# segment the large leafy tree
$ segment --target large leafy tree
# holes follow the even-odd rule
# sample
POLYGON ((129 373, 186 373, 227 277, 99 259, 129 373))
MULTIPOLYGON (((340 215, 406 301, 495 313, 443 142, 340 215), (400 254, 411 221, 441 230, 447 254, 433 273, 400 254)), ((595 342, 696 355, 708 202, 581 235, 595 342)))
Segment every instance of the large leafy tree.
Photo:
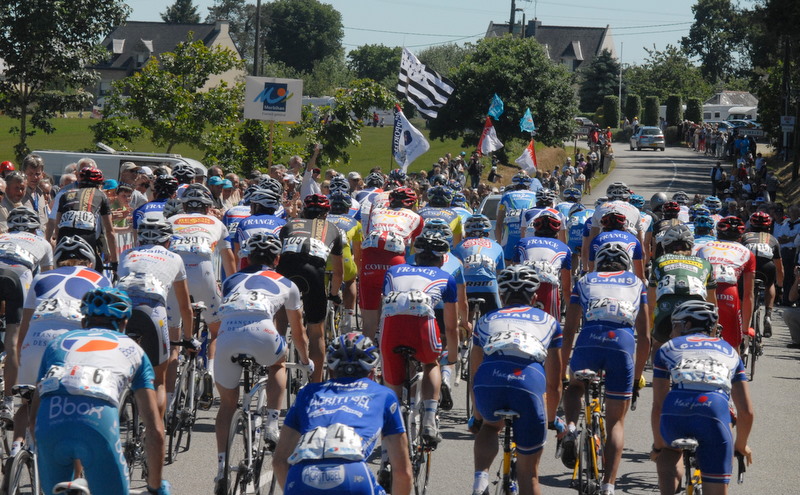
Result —
POLYGON ((595 57, 586 69, 582 70, 579 75, 580 79, 580 87, 579 91, 580 103, 580 109, 584 112, 594 112, 603 104, 605 96, 614 95, 618 94, 619 86, 620 64, 612 55, 609 50, 603 50, 599 56, 595 57))
POLYGON ((153 143, 169 152, 176 144, 186 143, 204 150, 214 143, 219 143, 219 136, 228 132, 236 125, 241 115, 241 103, 243 99, 243 82, 230 86, 223 80, 213 87, 205 88, 211 76, 242 68, 242 63, 236 53, 231 50, 219 47, 208 48, 202 41, 193 41, 191 33, 189 39, 177 45, 174 52, 161 54, 160 60, 152 58, 141 71, 132 76, 114 83, 112 93, 105 108, 103 121, 93 126, 96 138, 105 142, 118 143, 147 131, 153 143))
POLYGON ((388 47, 382 44, 367 44, 350 51, 347 56, 348 60, 348 66, 354 73, 356 77, 361 79, 366 78, 385 83, 396 83, 396 80, 401 60, 402 48, 398 47, 388 47))
POLYGON ((456 89, 448 102, 439 112, 438 118, 430 122, 430 138, 450 138, 465 137, 465 143, 477 143, 492 95, 496 92, 505 103, 505 114, 494 124, 501 139, 524 137, 517 124, 527 108, 531 109, 537 128, 537 140, 551 146, 560 146, 572 133, 575 125, 572 119, 577 110, 571 75, 563 66, 551 62, 542 46, 533 38, 522 39, 506 36, 479 40, 473 52, 449 75, 456 89))
POLYGON ((719 81, 724 81, 740 73, 740 69, 737 54, 742 48, 743 34, 743 17, 741 12, 731 0, 699 0, 692 8, 695 20, 687 36, 681 39, 681 46, 688 55, 700 57, 701 64, 701 72, 706 80, 712 83, 719 81))
POLYGON ((200 16, 195 5, 193 4, 193 0, 175 0, 175 3, 168 7, 161 15, 163 21, 168 24, 196 24, 200 22, 200 16))
POLYGON ((427 48, 421 51, 418 55, 420 61, 433 70, 448 77, 454 69, 466 60, 467 56, 475 50, 475 46, 470 43, 459 45, 452 43, 436 45, 427 48))
POLYGON ((263 41, 265 51, 271 60, 280 62, 299 71, 308 72, 314 68, 314 63, 333 55, 343 55, 342 40, 344 35, 341 14, 330 5, 321 3, 317 0, 276 0, 264 6, 267 19, 268 31, 263 41))
POLYGON ((665 101, 672 94, 680 96, 685 99, 692 97, 697 97, 705 100, 713 94, 714 88, 704 78, 701 72, 680 49, 673 45, 667 45, 666 50, 646 49, 648 55, 643 64, 627 67, 623 72, 623 78, 628 94, 635 94, 649 96, 656 96, 665 101))
POLYGON ((28 153, 27 138, 38 130, 51 134, 56 128, 48 121, 58 113, 83 108, 92 102, 92 94, 85 90, 97 82, 97 74, 85 67, 101 60, 107 53, 96 44, 127 16, 129 9, 123 2, 110 0, 3 0, 0 5, 0 58, 4 61, 5 71, 0 81, 0 111, 19 122, 10 131, 19 135, 19 141, 15 148, 17 156, 28 153))

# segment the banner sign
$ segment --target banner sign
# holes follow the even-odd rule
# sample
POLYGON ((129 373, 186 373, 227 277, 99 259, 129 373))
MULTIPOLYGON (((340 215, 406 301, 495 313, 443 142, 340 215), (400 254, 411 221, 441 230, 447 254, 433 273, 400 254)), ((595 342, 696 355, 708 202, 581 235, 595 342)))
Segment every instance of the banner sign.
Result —
POLYGON ((244 108, 244 118, 269 121, 292 123, 301 121, 301 116, 303 85, 303 81, 298 79, 285 79, 247 76, 246 81, 244 108))

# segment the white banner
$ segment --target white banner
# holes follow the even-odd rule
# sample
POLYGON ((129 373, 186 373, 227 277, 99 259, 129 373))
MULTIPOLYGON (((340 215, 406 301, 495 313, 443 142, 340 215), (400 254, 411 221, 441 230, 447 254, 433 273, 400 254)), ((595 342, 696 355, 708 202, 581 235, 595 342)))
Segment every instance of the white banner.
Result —
POLYGON ((424 135, 410 123, 398 106, 396 110, 392 146, 392 153, 395 160, 405 173, 410 164, 418 157, 428 151, 430 147, 429 143, 425 140, 424 135))
POLYGON ((244 108, 244 118, 260 120, 293 123, 301 121, 303 81, 298 79, 285 79, 247 76, 246 81, 244 108))

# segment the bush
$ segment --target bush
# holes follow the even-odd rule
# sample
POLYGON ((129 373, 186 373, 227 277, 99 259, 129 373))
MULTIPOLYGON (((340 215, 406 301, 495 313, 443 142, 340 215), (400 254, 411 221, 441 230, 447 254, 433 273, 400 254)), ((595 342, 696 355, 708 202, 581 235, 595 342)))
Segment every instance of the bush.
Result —
POLYGON ((617 96, 609 95, 604 97, 603 104, 603 112, 604 120, 601 127, 608 127, 615 128, 619 126, 620 119, 619 112, 619 99, 617 96))
POLYGON ((678 95, 671 95, 667 98, 666 107, 666 120, 668 125, 676 125, 683 120, 682 98, 678 95))
POLYGON ((702 101, 698 98, 690 98, 687 102, 687 109, 685 115, 686 119, 696 123, 699 123, 703 121, 702 114, 702 101))
POLYGON ((612 136, 613 136, 613 142, 629 143, 634 129, 630 127, 625 129, 615 129, 612 136))
POLYGON ((641 98, 637 95, 627 95, 625 105, 625 109, 624 113, 625 117, 629 119, 630 122, 633 122, 634 118, 641 118, 641 98))
POLYGON ((679 135, 677 126, 668 126, 664 132, 666 144, 677 145, 681 143, 681 138, 679 135))
POLYGON ((658 125, 659 117, 659 108, 660 104, 658 96, 648 96, 645 100, 645 104, 644 113, 642 121, 644 126, 654 126, 658 125))

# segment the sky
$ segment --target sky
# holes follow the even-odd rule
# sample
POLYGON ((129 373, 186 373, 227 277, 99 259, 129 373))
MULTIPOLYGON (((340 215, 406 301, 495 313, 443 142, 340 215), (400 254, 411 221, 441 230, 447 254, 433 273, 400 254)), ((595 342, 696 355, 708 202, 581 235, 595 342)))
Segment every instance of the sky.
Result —
MULTIPOLYGON (((484 36, 490 21, 497 23, 507 23, 510 16, 511 0, 321 0, 332 5, 341 13, 344 30, 344 48, 349 50, 365 44, 383 44, 387 46, 405 46, 416 53, 434 44, 474 42, 484 36)), ((616 54, 623 64, 641 64, 647 56, 644 47, 662 50, 669 44, 679 45, 681 37, 686 36, 693 21, 692 7, 696 0, 535 0, 528 1, 516 0, 517 20, 525 13, 526 21, 537 17, 543 25, 603 27, 609 24, 616 48, 616 54)), ((173 0, 127 0, 133 11, 129 19, 139 21, 161 21, 160 15, 173 0)), ((214 0, 194 0, 204 21, 208 12, 207 7, 214 4, 214 0)))

